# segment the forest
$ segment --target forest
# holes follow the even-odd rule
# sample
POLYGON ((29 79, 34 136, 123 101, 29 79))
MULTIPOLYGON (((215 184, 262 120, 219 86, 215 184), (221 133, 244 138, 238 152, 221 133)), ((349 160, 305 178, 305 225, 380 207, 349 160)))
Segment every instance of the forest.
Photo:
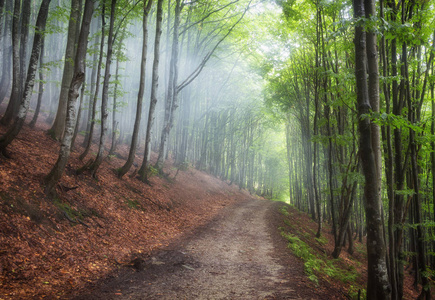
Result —
MULTIPOLYGON (((111 0, 0 0, 0 164, 18 159, 14 145, 26 129, 40 127, 57 146, 51 150, 56 159, 41 177, 40 186, 46 198, 57 199, 65 190, 65 174, 85 175, 96 182, 102 177, 101 164, 117 156, 123 162, 113 168, 119 180, 133 179, 146 185, 155 177, 169 178, 165 166, 172 163, 177 174, 189 169, 200 170, 259 197, 283 201, 308 214, 317 225, 316 237, 320 239, 324 226, 330 226, 334 245, 331 257, 338 259, 346 249, 352 256, 356 240, 367 245, 367 299, 404 299, 404 278, 410 269, 419 299, 431 299, 435 273, 435 10, 433 1, 397 0, 111 0), (73 153, 81 163, 70 166, 73 153)), ((7 169, 1 169, 3 185, 7 184, 7 169)))

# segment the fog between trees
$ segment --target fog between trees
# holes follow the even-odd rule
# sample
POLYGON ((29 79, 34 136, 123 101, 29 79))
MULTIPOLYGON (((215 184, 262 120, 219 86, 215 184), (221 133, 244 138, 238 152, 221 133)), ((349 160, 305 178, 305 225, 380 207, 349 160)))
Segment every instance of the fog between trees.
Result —
POLYGON ((402 299, 404 261, 411 263, 415 272, 415 282, 424 285, 420 295, 429 299, 434 257, 429 250, 435 247, 433 235, 435 171, 433 105, 433 6, 429 2, 319 1, 264 1, 252 0, 204 1, 160 0, 95 2, 90 0, 51 1, 45 27, 44 14, 50 1, 0 0, 0 48, 1 66, 0 99, 3 125, 10 129, 0 139, 0 149, 5 157, 9 157, 7 148, 20 131, 26 117, 34 126, 37 120, 52 125, 48 133, 62 144, 58 162, 45 180, 47 194, 54 194, 71 151, 80 151, 83 167, 78 170, 97 177, 100 163, 112 155, 125 155, 126 164, 117 170, 118 176, 133 175, 146 182, 148 178, 162 172, 165 159, 173 159, 178 170, 195 167, 268 198, 288 200, 300 209, 307 211, 318 224, 319 232, 325 222, 331 223, 335 239, 334 257, 338 257, 347 240, 349 253, 353 251, 352 235, 362 240, 367 233, 369 255, 369 283, 367 293, 371 299, 402 299), (151 162, 149 149, 157 154, 157 162, 151 162), (89 150, 91 145, 98 145, 97 154, 89 150), (32 99, 26 97, 33 88, 33 80, 35 85, 32 99))

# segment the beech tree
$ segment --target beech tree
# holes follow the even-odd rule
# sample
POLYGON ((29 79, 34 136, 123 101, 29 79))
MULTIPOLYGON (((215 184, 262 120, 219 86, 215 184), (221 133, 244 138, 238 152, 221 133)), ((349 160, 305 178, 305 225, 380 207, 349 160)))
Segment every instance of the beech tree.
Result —
POLYGON ((139 175, 141 176, 143 181, 148 181, 148 173, 150 153, 151 133, 152 128, 154 120, 154 114, 157 102, 158 101, 157 96, 159 80, 159 76, 160 50, 160 43, 162 31, 163 5, 163 0, 158 0, 157 5, 156 25, 156 29, 154 47, 154 58, 152 72, 152 81, 150 101, 148 116, 148 120, 146 128, 146 133, 145 140, 143 161, 141 167, 139 171, 139 175))
POLYGON ((50 0, 43 0, 40 7, 35 26, 36 31, 34 37, 33 44, 24 90, 17 115, 14 122, 8 131, 4 135, 0 137, 0 151, 3 155, 8 156, 6 153, 6 148, 16 137, 22 128, 28 111, 30 100, 33 90, 36 72, 41 53, 44 38, 44 34, 49 8, 50 0))
MULTIPOLYGON (((132 137, 130 148, 127 160, 123 166, 118 170, 118 177, 121 178, 129 171, 133 163, 135 156, 138 140, 139 130, 141 122, 143 101, 144 96, 146 69, 148 38, 148 16, 152 6, 152 0, 147 0, 149 1, 144 1, 142 26, 143 34, 142 54, 141 63, 140 78, 139 89, 137 97, 137 103, 135 121, 132 137)), ((157 21, 157 26, 159 26, 159 19, 161 25, 162 19, 162 10, 161 12, 162 5, 158 2, 157 21)))
POLYGON ((378 89, 372 87, 378 85, 378 76, 373 72, 377 71, 377 54, 373 51, 375 35, 372 29, 366 33, 362 26, 362 19, 364 15, 368 16, 372 16, 374 12, 374 3, 370 0, 361 1, 355 0, 353 5, 355 18, 356 16, 358 23, 355 29, 355 72, 357 88, 357 98, 359 121, 361 163, 365 180, 365 188, 364 193, 366 200, 367 241, 368 263, 368 273, 367 296, 372 299, 390 299, 391 295, 391 290, 388 279, 388 274, 386 260, 386 251, 385 242, 383 238, 383 225, 381 220, 380 175, 378 164, 381 164, 378 160, 380 151, 378 139, 379 137, 373 130, 372 122, 370 120, 370 110, 376 111, 376 107, 379 103, 378 89), (369 73, 368 84, 366 73, 369 73))
MULTIPOLYGON (((435 269, 435 209, 435 160, 433 135, 435 130, 434 31, 434 8, 430 2, 394 1, 355 0, 353 4, 348 1, 272 1, 230 0, 216 1, 99 1, 98 13, 90 29, 82 22, 73 22, 71 14, 77 14, 84 8, 80 1, 69 2, 74 8, 53 7, 45 48, 39 55, 39 91, 32 127, 38 117, 53 125, 54 135, 62 141, 58 161, 47 179, 47 192, 53 192, 70 155, 72 142, 77 138, 75 149, 81 153, 80 159, 88 158, 81 171, 90 170, 94 176, 105 159, 108 147, 110 161, 120 178, 129 172, 132 181, 137 179, 150 183, 156 171, 162 172, 167 158, 176 162, 172 169, 164 169, 174 181, 182 171, 194 167, 263 197, 284 200, 310 215, 317 225, 317 238, 323 232, 322 228, 330 224, 334 247, 331 257, 339 258, 346 249, 352 256, 354 239, 367 245, 369 264, 367 294, 370 299, 403 299, 405 266, 412 270, 415 288, 422 298, 430 299, 431 270, 435 269), (71 40, 67 31, 85 34, 86 29, 94 45, 88 52, 87 70, 82 64, 84 46, 78 42, 78 34, 71 40), (59 95, 68 97, 67 110, 59 105, 59 95), (117 52, 116 70, 112 65, 113 51, 117 52), (81 48, 81 59, 74 53, 74 47, 81 48), (82 122, 75 114, 85 115, 82 122)), ((15 123, 0 140, 5 150, 24 124, 25 112, 33 107, 29 101, 34 80, 36 52, 32 52, 30 67, 26 67, 25 43, 33 37, 32 25, 26 34, 29 1, 0 0, 0 54, 1 62, 0 101, 10 98, 4 120, 16 114, 15 123), (28 84, 23 87, 26 68, 28 84), (18 114, 13 112, 21 104, 18 114)))
POLYGON ((103 160, 104 151, 105 143, 107 137, 108 125, 107 127, 108 107, 108 94, 109 90, 110 70, 112 59, 113 50, 113 46, 116 36, 114 37, 115 10, 116 8, 116 0, 111 0, 111 10, 109 27, 108 38, 108 42, 106 58, 104 79, 102 92, 101 107, 101 129, 100 138, 97 156, 89 168, 90 168, 93 177, 96 177, 96 173, 103 160))
POLYGON ((80 29, 80 23, 82 4, 82 0, 72 0, 68 28, 67 43, 65 53, 63 73, 62 77, 61 90, 60 92, 56 117, 50 131, 53 138, 60 140, 64 132, 66 114, 67 112, 67 108, 68 92, 73 75, 74 69, 73 61, 74 62, 76 47, 76 41, 78 37, 80 29))
POLYGON ((21 91, 21 82, 22 80, 20 70, 21 66, 20 53, 20 24, 21 0, 15 0, 14 3, 13 19, 12 26, 12 71, 13 75, 12 80, 12 89, 7 109, 2 119, 1 120, 2 124, 8 125, 14 117, 14 107, 16 103, 20 97, 21 91))
MULTIPOLYGON (((97 100, 99 93, 100 88, 101 72, 103 62, 105 41, 105 4, 103 1, 102 5, 101 28, 101 39, 100 43, 97 68, 94 66, 92 74, 92 80, 95 81, 95 85, 92 85, 91 90, 90 102, 89 111, 89 117, 88 124, 85 137, 83 141, 84 150, 79 157, 82 161, 86 157, 90 149, 93 139, 96 120, 97 100), (92 107, 90 106, 92 102, 92 107)), ((95 52, 94 61, 97 56, 98 52, 95 52)))
POLYGON ((9 91, 10 86, 11 82, 11 67, 12 47, 11 30, 12 20, 13 0, 4 0, 1 4, 2 7, 0 11, 4 12, 3 11, 3 6, 5 12, 0 20, 0 41, 2 45, 0 49, 2 56, 2 71, 0 85, 0 104, 3 102, 9 91))
POLYGON ((72 138, 74 133, 74 129, 76 124, 76 104, 79 93, 78 92, 84 80, 85 66, 85 60, 91 21, 94 9, 94 4, 93 0, 85 0, 84 13, 82 20, 80 32, 76 54, 74 62, 74 73, 69 90, 65 130, 62 140, 58 158, 50 173, 45 178, 45 184, 46 182, 45 192, 50 195, 54 193, 57 184, 63 173, 69 157, 70 155, 72 138))

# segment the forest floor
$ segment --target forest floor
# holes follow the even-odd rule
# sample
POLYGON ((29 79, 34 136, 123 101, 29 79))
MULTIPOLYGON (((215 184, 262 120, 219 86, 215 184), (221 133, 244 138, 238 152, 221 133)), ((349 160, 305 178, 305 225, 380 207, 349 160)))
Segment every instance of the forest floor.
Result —
MULTIPOLYGON (((24 128, 18 137, 8 148, 11 158, 0 157, 0 299, 111 299, 173 299, 178 298, 201 299, 348 299, 351 294, 350 283, 318 272, 314 281, 308 279, 303 261, 290 253, 281 231, 297 235, 319 253, 330 256, 332 244, 328 227, 323 230, 324 242, 314 239, 313 229, 316 225, 307 216, 282 203, 267 201, 193 168, 179 172, 169 164, 166 168, 167 178, 153 177, 150 185, 143 183, 133 176, 118 179, 114 171, 123 165, 128 150, 126 146, 119 146, 115 156, 108 157, 100 168, 95 179, 86 173, 78 175, 75 170, 85 164, 77 158, 83 149, 80 145, 82 139, 79 135, 66 172, 58 185, 58 198, 48 199, 43 192, 43 179, 55 162, 60 146, 45 133, 49 126, 40 121, 37 129, 24 128)), ((352 257, 344 251, 339 264, 359 274, 356 279, 363 287, 366 276, 363 246, 356 244, 357 251, 352 257)), ((416 295, 407 279, 406 299, 415 299, 416 295)), ((141 161, 138 154, 132 172, 141 161)), ((0 125, 0 135, 7 129, 0 125)))

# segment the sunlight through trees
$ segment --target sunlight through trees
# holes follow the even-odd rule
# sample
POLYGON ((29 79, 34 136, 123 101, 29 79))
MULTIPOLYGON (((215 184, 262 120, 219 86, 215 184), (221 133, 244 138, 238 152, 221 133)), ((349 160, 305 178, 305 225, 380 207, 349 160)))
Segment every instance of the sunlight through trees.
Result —
POLYGON ((126 175, 148 183, 152 176, 166 176, 167 161, 173 162, 179 172, 193 166, 259 196, 287 202, 308 214, 316 222, 318 239, 324 226, 330 226, 334 237, 332 257, 339 258, 345 247, 352 255, 354 239, 366 242, 368 257, 367 299, 403 299, 404 271, 408 266, 413 270, 414 284, 422 299, 430 299, 435 267, 435 81, 434 70, 435 36, 434 1, 314 0, 227 0, 219 1, 197 0, 116 0, 58 0, 0 0, 0 114, 3 134, 0 138, 0 150, 5 159, 10 157, 8 150, 27 120, 31 126, 49 126, 48 134, 59 143, 56 163, 44 181, 46 193, 54 197, 72 152, 78 152, 83 165, 74 172, 98 178, 98 170, 103 161, 115 155, 126 161, 114 170, 120 179, 126 175))

